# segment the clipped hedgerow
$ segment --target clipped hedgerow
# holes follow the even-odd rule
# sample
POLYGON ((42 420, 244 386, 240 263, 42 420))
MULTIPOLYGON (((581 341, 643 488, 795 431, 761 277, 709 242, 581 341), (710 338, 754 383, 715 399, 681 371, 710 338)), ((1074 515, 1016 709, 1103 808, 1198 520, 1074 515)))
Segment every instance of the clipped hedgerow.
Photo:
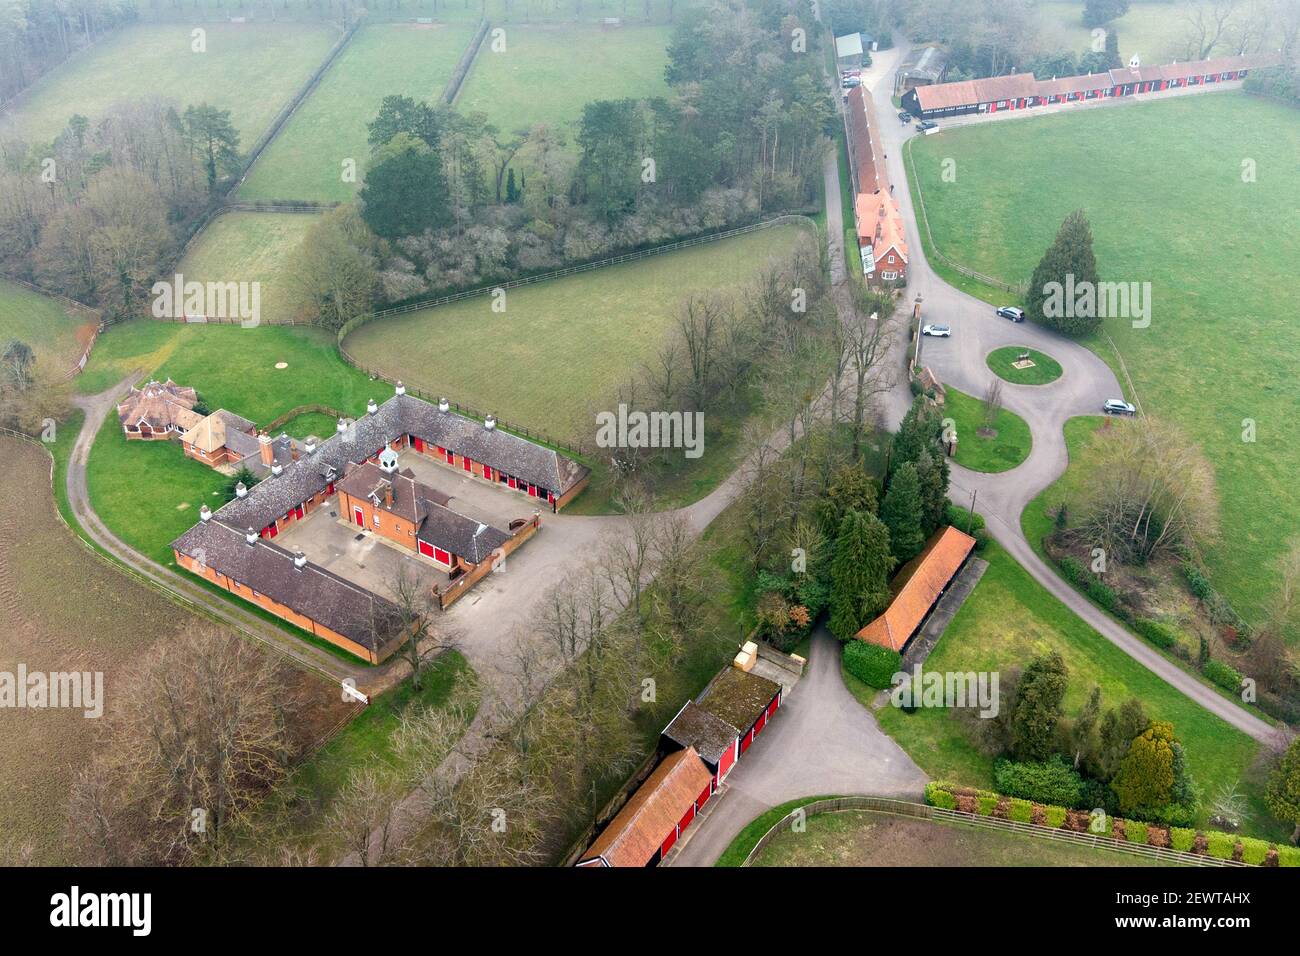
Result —
POLYGON ((1124 836, 1127 842, 1136 844, 1147 845, 1148 830, 1147 825, 1138 821, 1124 820, 1124 836))
POLYGON ((1191 852, 1196 836, 1196 830, 1189 828, 1175 827, 1170 829, 1171 845, 1173 849, 1183 852, 1191 852))
POLYGON ((1140 635, 1158 647, 1165 649, 1170 649, 1178 643, 1178 631, 1173 627, 1163 622, 1147 618, 1139 618, 1134 621, 1134 628, 1140 635))
POLYGON ((1300 867, 1300 847, 1283 845, 1277 845, 1276 849, 1278 856, 1278 865, 1281 867, 1300 867))
POLYGON ((1268 842, 1254 838, 1244 837, 1239 839, 1243 849, 1242 860, 1246 863, 1253 865, 1263 865, 1267 856, 1269 847, 1268 842))
POLYGON ((846 670, 853 676, 874 689, 885 689, 892 686, 893 675, 901 669, 901 655, 896 651, 863 641, 854 639, 847 642, 843 651, 843 663, 846 670))
POLYGON ((1044 808, 1044 814, 1047 826, 1054 828, 1061 828, 1065 822, 1067 815, 1067 810, 1063 807, 1053 805, 1049 805, 1044 808))
POLYGON ((1236 836, 1216 831, 1212 831, 1205 834, 1207 841, 1207 850, 1209 855, 1218 859, 1232 860, 1237 840, 1236 836))
POLYGON ((977 813, 981 816, 991 816, 997 804, 997 797, 990 795, 982 795, 977 798, 977 813))
POLYGON ((1031 801, 1018 798, 1011 798, 1008 817, 1013 821, 1024 823, 1028 823, 1032 822, 1033 812, 1033 805, 1031 801))
POLYGON ((1232 667, 1220 661, 1212 659, 1205 662, 1203 670, 1204 675, 1215 685, 1229 692, 1237 692, 1241 686, 1242 675, 1232 667))
POLYGON ((951 810, 956 810, 956 799, 944 784, 932 781, 926 785, 925 794, 926 802, 935 807, 951 810))

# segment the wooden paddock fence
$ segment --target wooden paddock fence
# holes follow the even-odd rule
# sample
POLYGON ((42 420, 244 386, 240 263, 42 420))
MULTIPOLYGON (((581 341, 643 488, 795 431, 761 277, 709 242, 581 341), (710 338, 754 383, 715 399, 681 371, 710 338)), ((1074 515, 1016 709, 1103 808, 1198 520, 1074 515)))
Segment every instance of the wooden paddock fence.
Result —
POLYGON ((870 796, 847 796, 812 801, 794 809, 762 835, 741 865, 748 867, 777 836, 790 829, 794 822, 819 814, 852 811, 866 811, 1020 834, 1040 839, 1077 846, 1096 848, 1143 857, 1155 861, 1188 865, 1242 867, 1250 864, 1114 839, 1106 834, 1082 833, 937 807, 903 800, 870 796))

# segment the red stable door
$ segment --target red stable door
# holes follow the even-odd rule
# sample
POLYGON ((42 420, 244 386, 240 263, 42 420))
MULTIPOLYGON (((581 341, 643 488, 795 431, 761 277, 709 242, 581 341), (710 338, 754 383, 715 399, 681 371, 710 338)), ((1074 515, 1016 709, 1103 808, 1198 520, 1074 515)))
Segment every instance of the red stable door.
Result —
POLYGON ((354 506, 353 511, 353 515, 356 525, 364 527, 365 523, 363 510, 359 507, 354 506))
POLYGON ((462 464, 463 470, 467 472, 471 472, 473 463, 472 459, 468 457, 462 457, 462 464))

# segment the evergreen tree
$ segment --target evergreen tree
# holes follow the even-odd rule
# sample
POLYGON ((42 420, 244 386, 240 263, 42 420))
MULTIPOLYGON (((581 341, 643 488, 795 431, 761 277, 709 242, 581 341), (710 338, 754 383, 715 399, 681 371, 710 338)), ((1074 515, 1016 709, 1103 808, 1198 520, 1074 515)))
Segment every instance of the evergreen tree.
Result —
POLYGON ((1270 776, 1265 795, 1269 809, 1277 819, 1293 827, 1291 839, 1292 843, 1300 842, 1300 737, 1295 737, 1292 741, 1270 776))
POLYGON ((1034 271, 1025 300, 1025 312, 1030 319, 1069 335, 1082 335, 1096 330, 1101 324, 1096 294, 1098 276, 1089 223, 1082 210, 1077 210, 1066 217, 1053 242, 1034 271))
POLYGON ((390 239, 419 234, 448 224, 452 220, 448 188, 439 155, 422 141, 406 133, 399 133, 375 153, 360 194, 363 220, 377 236, 390 239))
POLYGON ((889 481, 897 469, 906 463, 918 461, 923 451, 928 450, 934 455, 945 457, 942 444, 943 421, 935 408, 928 403, 924 396, 916 396, 891 443, 889 462, 889 481))
POLYGON ((209 196, 214 191, 220 172, 234 173, 238 170, 240 162, 238 150, 239 134, 232 124, 230 110, 222 110, 205 103, 186 108, 183 119, 184 130, 192 148, 202 156, 206 171, 209 196))
POLYGON ((923 520, 922 525, 927 538, 947 522, 949 468, 946 456, 934 454, 929 448, 923 450, 916 463, 919 481, 923 520))
POLYGON ((1111 785, 1118 798, 1120 811, 1128 813, 1140 808, 1160 808, 1170 804, 1175 782, 1175 761, 1173 728, 1171 723, 1153 720, 1143 733, 1134 738, 1120 763, 1111 785))
POLYGON ((830 581, 831 587, 829 629, 840 640, 847 641, 884 610, 890 602, 889 576, 896 563, 890 552, 888 531, 879 519, 873 515, 859 511, 849 511, 844 516, 834 543, 834 552, 830 567, 830 581))
POLYGON ((875 481, 862 467, 854 465, 844 465, 835 472, 824 496, 819 499, 816 507, 819 524, 826 535, 832 535, 838 532, 846 512, 857 511, 875 515, 878 510, 877 493, 875 481))
POLYGON ((923 524, 924 516, 920 492, 920 483, 916 466, 908 461, 894 473, 880 508, 880 517, 889 532, 892 553, 900 564, 909 560, 921 551, 926 539, 923 524))
POLYGON ((519 196, 519 192, 516 186, 514 167, 511 167, 508 171, 505 200, 507 204, 512 204, 518 201, 519 196))
POLYGON ((1104 782, 1110 781, 1115 774, 1133 739, 1150 723, 1138 698, 1130 698, 1118 709, 1108 709, 1102 720, 1099 735, 1099 748, 1089 769, 1091 774, 1104 782))
POLYGON ((1101 715, 1101 688, 1095 684, 1084 707, 1071 723, 1069 735, 1071 748, 1073 752, 1073 765, 1076 770, 1081 768, 1085 761, 1095 753, 1099 744, 1098 725, 1101 715))
POLYGON ((1056 728, 1063 715, 1063 700, 1068 684, 1068 670, 1059 652, 1054 651, 1033 659, 1026 668, 1019 682, 1012 717, 1011 749, 1015 759, 1025 761, 1046 761, 1056 750, 1056 728))

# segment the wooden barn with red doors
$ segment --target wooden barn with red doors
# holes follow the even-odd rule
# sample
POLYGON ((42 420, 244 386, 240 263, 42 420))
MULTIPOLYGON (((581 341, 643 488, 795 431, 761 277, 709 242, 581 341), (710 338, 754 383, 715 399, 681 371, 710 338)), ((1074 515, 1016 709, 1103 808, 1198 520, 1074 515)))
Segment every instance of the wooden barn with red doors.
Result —
POLYGON ((711 794, 711 775, 694 749, 689 747, 664 758, 618 814, 610 821, 576 863, 577 867, 639 867, 656 866, 672 848, 711 794))
POLYGON ((783 692, 781 684, 756 674, 743 671, 736 667, 728 667, 718 673, 696 700, 698 706, 732 727, 737 728, 739 736, 737 760, 750 747, 780 706, 783 692))

